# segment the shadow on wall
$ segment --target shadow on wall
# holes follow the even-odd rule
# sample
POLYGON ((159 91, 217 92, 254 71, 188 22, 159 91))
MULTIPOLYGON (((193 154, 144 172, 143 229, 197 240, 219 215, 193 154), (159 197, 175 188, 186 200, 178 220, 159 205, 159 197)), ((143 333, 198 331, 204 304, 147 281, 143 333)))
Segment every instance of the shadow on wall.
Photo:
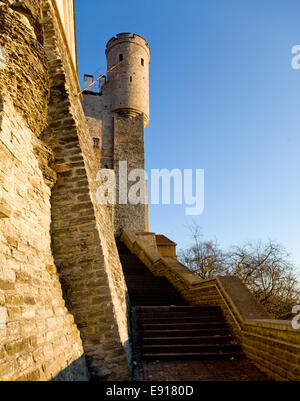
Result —
POLYGON ((55 382, 74 381, 90 381, 90 377, 89 377, 86 365, 86 360, 84 355, 83 354, 80 358, 75 361, 65 369, 59 373, 56 377, 51 380, 55 382))
MULTIPOLYGON (((52 380, 55 381, 105 381, 111 380, 111 372, 107 372, 105 367, 101 360, 98 360, 96 366, 93 357, 91 358, 87 355, 83 355, 80 359, 74 362, 52 380), (79 372, 83 371, 88 367, 89 378, 79 372)), ((130 378, 133 372, 132 349, 132 326, 131 305, 128 291, 125 292, 127 324, 128 332, 128 340, 122 345, 127 361, 128 368, 130 373, 130 378)), ((63 298, 65 302, 65 305, 69 312, 73 317, 76 325, 80 332, 81 339, 83 340, 81 330, 88 327, 88 323, 79 323, 71 302, 71 288, 64 279, 59 268, 58 267, 59 279, 61 286, 63 298)), ((125 379, 121 373, 120 380, 118 376, 114 376, 113 380, 120 381, 118 380, 124 381, 125 379)), ((101 323, 99 323, 99 328, 101 333, 101 323)), ((105 341, 100 345, 105 347, 105 341)), ((99 312, 101 312, 101 307, 99 307, 99 312)))
POLYGON ((135 328, 133 327, 132 312, 132 308, 128 291, 125 292, 126 308, 127 325, 128 335, 128 339, 123 345, 130 373, 130 377, 132 378, 134 366, 133 365, 133 342, 134 340, 133 335, 135 328))

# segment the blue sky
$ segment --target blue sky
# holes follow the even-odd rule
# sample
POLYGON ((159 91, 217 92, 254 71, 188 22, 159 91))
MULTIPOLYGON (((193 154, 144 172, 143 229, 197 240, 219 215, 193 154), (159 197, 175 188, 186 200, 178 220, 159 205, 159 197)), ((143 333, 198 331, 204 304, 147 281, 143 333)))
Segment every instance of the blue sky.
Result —
POLYGON ((291 69, 292 47, 300 43, 300 0, 140 0, 110 0, 106 2, 95 0, 76 0, 79 73, 81 84, 83 74, 102 73, 106 71, 105 44, 111 37, 120 32, 131 32, 145 36, 151 45, 150 84, 150 124, 145 133, 147 170, 154 168, 205 169, 205 211, 200 217, 185 217, 185 206, 150 206, 150 231, 163 233, 177 242, 180 249, 192 243, 188 227, 194 220, 200 225, 206 238, 217 238, 222 248, 256 239, 266 240, 270 238, 284 245, 292 254, 294 261, 300 266, 300 97, 300 71, 291 69))

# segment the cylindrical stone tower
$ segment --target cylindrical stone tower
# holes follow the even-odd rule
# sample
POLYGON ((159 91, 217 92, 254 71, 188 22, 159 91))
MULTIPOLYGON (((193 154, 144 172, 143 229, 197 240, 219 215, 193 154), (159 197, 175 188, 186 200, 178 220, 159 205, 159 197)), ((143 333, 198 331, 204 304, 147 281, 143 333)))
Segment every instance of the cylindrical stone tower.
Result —
POLYGON ((108 81, 110 85, 112 96, 112 106, 111 111, 126 116, 136 116, 142 113, 144 114, 144 126, 146 127, 149 122, 149 74, 150 52, 150 47, 145 39, 139 35, 127 33, 122 33, 114 37, 107 43, 106 52, 108 66, 108 70, 118 64, 120 64, 108 74, 108 81))

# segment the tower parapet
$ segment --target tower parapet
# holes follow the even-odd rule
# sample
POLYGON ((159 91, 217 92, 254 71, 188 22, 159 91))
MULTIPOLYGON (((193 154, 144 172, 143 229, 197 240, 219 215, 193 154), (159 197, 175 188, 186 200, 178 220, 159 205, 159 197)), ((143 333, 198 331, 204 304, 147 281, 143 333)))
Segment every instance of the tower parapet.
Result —
POLYGON ((106 51, 108 70, 117 65, 108 75, 108 81, 110 85, 112 97, 111 111, 126 116, 136 116, 144 113, 144 126, 146 127, 149 122, 149 74, 150 52, 150 47, 145 38, 135 34, 125 33, 121 33, 115 37, 111 38, 107 44, 106 51))

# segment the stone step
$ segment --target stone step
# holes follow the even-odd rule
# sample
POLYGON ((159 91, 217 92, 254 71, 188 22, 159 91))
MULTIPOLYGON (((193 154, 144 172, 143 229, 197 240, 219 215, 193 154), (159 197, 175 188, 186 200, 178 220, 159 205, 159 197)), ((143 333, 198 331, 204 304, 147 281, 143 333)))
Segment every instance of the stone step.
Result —
POLYGON ((208 319, 213 320, 216 318, 221 318, 225 319, 222 313, 214 312, 206 311, 208 312, 197 312, 191 311, 189 312, 178 312, 174 313, 166 312, 150 312, 146 313, 142 312, 137 314, 137 316, 141 319, 167 319, 172 318, 178 319, 191 318, 195 317, 196 318, 201 317, 206 318, 210 318, 208 319))
POLYGON ((152 298, 166 298, 170 297, 178 299, 180 299, 176 293, 166 292, 161 292, 156 290, 154 291, 150 291, 147 289, 146 288, 144 292, 140 292, 136 291, 131 293, 131 296, 133 296, 137 298, 151 299, 152 298))
MULTIPOLYGON (((169 282, 166 278, 162 277, 154 277, 150 272, 147 274, 143 274, 143 284, 153 283, 154 282, 158 283, 163 286, 165 285, 166 287, 169 283, 169 282)), ((141 274, 130 274, 128 271, 127 275, 130 279, 131 282, 135 284, 141 284, 141 274)))
POLYGON ((227 353, 231 352, 233 353, 237 352, 241 352, 241 346, 234 344, 177 344, 175 345, 170 344, 166 345, 142 345, 142 354, 149 353, 153 354, 156 353, 175 353, 180 354, 185 353, 183 354, 190 353, 227 353))
MULTIPOLYGON (((146 294, 145 296, 140 296, 135 294, 131 294, 130 297, 131 299, 140 300, 138 301, 146 300, 144 301, 148 303, 150 300, 150 303, 153 299, 153 302, 157 302, 160 300, 166 301, 166 300, 170 302, 173 301, 173 302, 177 302, 178 298, 174 295, 168 294, 170 295, 161 296, 163 295, 158 295, 156 296, 152 294, 151 296, 146 294)), ((159 304, 153 304, 158 306, 159 306, 159 304)), ((172 305, 172 303, 168 304, 168 305, 172 305)), ((162 304, 160 305, 165 305, 166 304, 162 304)))
MULTIPOLYGON (((150 283, 155 281, 159 283, 164 284, 169 283, 169 282, 166 278, 158 276, 153 276, 150 271, 148 272, 144 272, 142 275, 146 283, 149 282, 151 282, 150 283)), ((128 270, 127 275, 130 277, 131 281, 136 283, 137 284, 141 284, 141 275, 139 271, 138 273, 138 268, 136 273, 129 272, 128 270)))
POLYGON ((171 338, 172 337, 197 337, 195 336, 204 337, 213 337, 218 335, 223 336, 231 335, 228 329, 229 328, 217 328, 211 329, 194 329, 186 330, 188 329, 180 330, 175 329, 171 330, 143 330, 143 336, 144 338, 163 337, 171 338))
POLYGON ((235 341, 233 335, 213 335, 209 336, 202 336, 188 337, 190 336, 182 337, 146 337, 142 338, 142 345, 177 345, 184 344, 182 345, 197 344, 229 344, 235 341))
POLYGON ((137 297, 143 297, 147 298, 156 297, 162 297, 164 298, 170 296, 177 297, 178 299, 180 298, 176 292, 174 291, 172 292, 165 289, 157 288, 153 289, 145 288, 143 290, 139 289, 140 290, 131 289, 130 286, 127 286, 129 293, 129 295, 131 290, 131 295, 133 295, 137 297))
POLYGON ((166 322, 167 323, 151 324, 145 324, 141 321, 141 325, 144 331, 150 331, 171 330, 180 330, 199 329, 197 330, 204 329, 211 329, 218 328, 229 329, 229 325, 225 322, 216 322, 194 323, 174 323, 174 324, 166 322))
POLYGON ((159 306, 164 305, 180 305, 185 304, 185 302, 176 290, 165 277, 153 276, 147 267, 140 261, 136 255, 131 254, 129 250, 123 245, 125 244, 118 243, 118 247, 121 261, 128 290, 130 301, 132 306, 151 306, 155 305, 159 306))
POLYGON ((204 306, 197 306, 183 305, 185 306, 177 305, 179 306, 176 305, 172 306, 162 306, 144 307, 146 308, 140 307, 137 309, 137 313, 142 312, 152 312, 150 313, 156 312, 163 313, 163 312, 167 313, 172 312, 201 312, 210 311, 208 312, 216 311, 221 312, 221 308, 217 306, 216 307, 204 306))
MULTIPOLYGON (((149 288, 145 286, 146 287, 141 288, 137 288, 134 286, 130 285, 128 285, 128 290, 133 289, 135 294, 144 295, 148 293, 149 295, 154 294, 161 294, 161 291, 167 289, 167 287, 157 285, 155 288, 149 288)), ((177 294, 176 291, 172 291, 173 294, 177 294)), ((169 290, 168 288, 168 292, 170 292, 169 290)))
POLYGON ((168 322, 166 323, 171 324, 180 323, 178 324, 187 323, 203 323, 208 322, 208 323, 212 322, 217 323, 226 323, 226 321, 223 316, 203 316, 199 315, 193 316, 173 316, 173 315, 165 317, 151 317, 145 316, 140 317, 141 324, 158 324, 168 322))
MULTIPOLYGON (((136 296, 133 294, 131 294, 130 297, 131 300, 143 301, 144 300, 145 301, 145 305, 141 304, 140 306, 165 306, 169 306, 173 305, 177 303, 181 304, 180 302, 181 300, 177 298, 175 297, 177 296, 171 296, 171 295, 164 297, 142 297, 136 296), (159 300, 161 300, 164 302, 161 304, 159 304, 159 300), (151 305, 151 303, 153 300, 153 304, 151 305), (166 300, 169 303, 165 303, 166 300)), ((138 304, 133 306, 139 306, 138 304)))
POLYGON ((230 352, 226 353, 147 353, 143 354, 143 360, 157 361, 162 360, 190 360, 194 359, 201 360, 217 360, 240 359, 246 358, 242 352, 230 352))
POLYGON ((151 306, 156 304, 159 305, 163 305, 161 304, 168 305, 175 303, 170 301, 171 300, 158 300, 157 302, 153 301, 137 300, 133 298, 130 298, 131 304, 134 304, 136 306, 151 306))

